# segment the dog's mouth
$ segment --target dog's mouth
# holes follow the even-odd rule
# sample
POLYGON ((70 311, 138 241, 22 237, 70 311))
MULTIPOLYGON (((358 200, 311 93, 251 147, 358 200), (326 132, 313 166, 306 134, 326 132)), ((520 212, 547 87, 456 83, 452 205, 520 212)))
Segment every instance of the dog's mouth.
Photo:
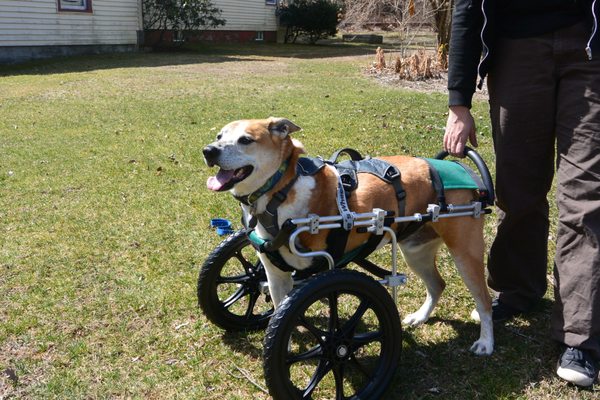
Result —
POLYGON ((223 191, 231 189, 235 184, 242 181, 248 177, 252 172, 254 168, 249 165, 233 170, 228 170, 220 169, 216 176, 209 177, 207 181, 207 189, 214 191, 223 191))

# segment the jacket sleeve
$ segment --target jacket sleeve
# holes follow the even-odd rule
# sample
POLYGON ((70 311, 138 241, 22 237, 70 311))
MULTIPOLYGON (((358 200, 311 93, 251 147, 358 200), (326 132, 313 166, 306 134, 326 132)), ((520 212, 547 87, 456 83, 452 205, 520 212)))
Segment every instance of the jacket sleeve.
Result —
POLYGON ((472 98, 475 91, 477 76, 477 69, 482 50, 481 34, 484 18, 481 6, 481 1, 473 0, 456 0, 452 21, 449 54, 448 84, 449 96, 449 106, 461 105, 471 107, 472 98))

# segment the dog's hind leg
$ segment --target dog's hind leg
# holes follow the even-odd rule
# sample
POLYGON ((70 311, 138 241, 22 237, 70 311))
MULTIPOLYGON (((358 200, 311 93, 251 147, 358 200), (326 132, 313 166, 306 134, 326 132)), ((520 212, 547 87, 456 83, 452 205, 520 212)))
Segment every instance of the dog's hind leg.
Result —
POLYGON ((265 268, 270 294, 276 310, 280 304, 288 293, 293 289, 293 281, 291 272, 285 272, 278 268, 270 262, 266 255, 259 253, 259 257, 262 263, 265 268))
POLYGON ((427 293, 426 299, 420 308, 415 312, 406 316, 403 320, 403 324, 411 326, 417 326, 427 321, 436 305, 445 287, 445 282, 439 274, 436 268, 435 263, 436 255, 442 242, 437 236, 424 235, 427 232, 417 232, 416 234, 399 243, 404 259, 408 265, 425 284, 427 293))
POLYGON ((491 308, 491 298, 485 281, 484 260, 485 245, 483 235, 483 219, 477 219, 466 217, 460 221, 458 219, 453 223, 438 222, 436 230, 442 237, 455 261, 458 270, 466 286, 473 296, 480 319, 480 337, 469 349, 477 355, 488 355, 492 353, 494 344, 493 327, 491 308))

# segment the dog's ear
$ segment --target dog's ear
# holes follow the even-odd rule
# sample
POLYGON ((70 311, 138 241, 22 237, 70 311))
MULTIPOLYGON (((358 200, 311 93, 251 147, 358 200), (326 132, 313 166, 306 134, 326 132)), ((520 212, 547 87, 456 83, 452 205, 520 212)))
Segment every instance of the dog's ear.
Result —
POLYGON ((301 128, 285 118, 268 117, 269 124, 268 128, 271 134, 276 135, 280 137, 284 137, 289 134, 301 130, 301 128))

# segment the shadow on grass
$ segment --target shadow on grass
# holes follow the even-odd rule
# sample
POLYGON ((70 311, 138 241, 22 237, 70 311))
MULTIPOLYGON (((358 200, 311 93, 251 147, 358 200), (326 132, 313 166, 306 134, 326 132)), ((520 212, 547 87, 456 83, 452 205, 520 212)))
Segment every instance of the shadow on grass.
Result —
POLYGON ((377 45, 359 44, 352 44, 332 41, 322 45, 284 44, 191 44, 184 48, 149 52, 107 54, 84 56, 63 57, 29 62, 16 65, 0 66, 0 76, 23 75, 46 75, 123 68, 146 68, 208 63, 222 63, 246 61, 252 61, 271 62, 270 58, 284 58, 315 59, 337 57, 367 55, 374 54, 377 45))
POLYGON ((525 391, 544 381, 550 381, 555 375, 555 368, 559 353, 558 345, 549 337, 552 302, 544 301, 533 313, 510 322, 494 324, 495 344, 494 353, 488 357, 479 357, 468 351, 471 345, 479 336, 479 324, 468 321, 433 318, 426 324, 439 323, 450 325, 457 336, 447 341, 432 339, 430 344, 423 345, 417 329, 405 331, 402 361, 394 382, 385 399, 476 399, 523 398, 525 391))
MULTIPOLYGON (((543 382, 550 382, 554 379, 556 362, 559 355, 559 347, 549 336, 552 302, 545 300, 533 313, 513 321, 495 324, 495 349, 491 356, 477 356, 468 351, 471 345, 479 336, 479 324, 462 320, 431 318, 427 325, 439 323, 451 326, 456 336, 448 340, 433 337, 429 340, 418 330, 427 328, 404 329, 403 334, 403 351, 400 365, 395 378, 384 398, 388 400, 425 399, 475 399, 526 398, 527 390, 537 386, 543 382)), ((249 340, 249 333, 239 332, 223 334, 223 342, 233 350, 258 358, 262 358, 263 350, 255 341, 249 340)), ((558 390, 571 390, 581 394, 587 391, 569 387, 558 390)))
POLYGON ((4 67, 0 68, 0 76, 35 75, 48 75, 70 73, 75 73, 124 68, 146 68, 176 66, 196 64, 213 64, 244 61, 249 62, 267 62, 271 60, 247 57, 243 58, 234 56, 218 55, 208 55, 187 51, 173 52, 110 54, 58 58, 41 61, 34 61, 23 64, 4 67))
POLYGON ((260 342, 261 346, 259 348, 249 337, 250 332, 235 332, 225 331, 222 336, 223 343, 227 346, 233 351, 245 354, 250 356, 254 358, 262 358, 263 355, 262 340, 260 342))

